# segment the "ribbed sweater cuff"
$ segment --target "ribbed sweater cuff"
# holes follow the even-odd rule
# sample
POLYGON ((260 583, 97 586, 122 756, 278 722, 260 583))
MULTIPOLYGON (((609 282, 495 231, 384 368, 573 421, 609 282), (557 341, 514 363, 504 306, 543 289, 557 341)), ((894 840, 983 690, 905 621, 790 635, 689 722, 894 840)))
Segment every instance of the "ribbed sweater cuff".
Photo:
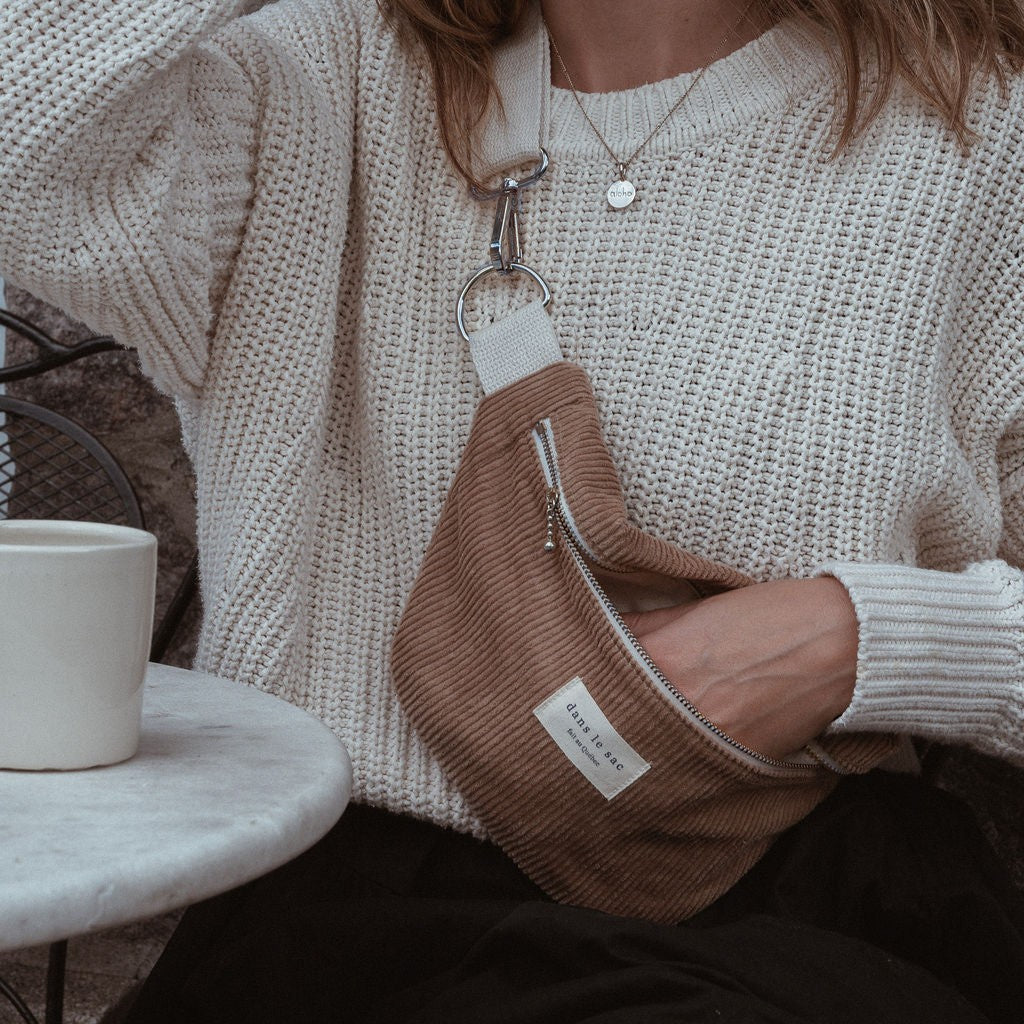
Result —
POLYGON ((830 562, 818 567, 812 575, 832 575, 844 584, 851 597, 859 623, 857 679, 852 703, 830 728, 834 731, 894 731, 954 742, 970 736, 972 744, 993 755, 1020 761, 1024 728, 1024 579, 1020 571, 996 560, 969 565, 963 572, 951 573, 900 565, 830 562))

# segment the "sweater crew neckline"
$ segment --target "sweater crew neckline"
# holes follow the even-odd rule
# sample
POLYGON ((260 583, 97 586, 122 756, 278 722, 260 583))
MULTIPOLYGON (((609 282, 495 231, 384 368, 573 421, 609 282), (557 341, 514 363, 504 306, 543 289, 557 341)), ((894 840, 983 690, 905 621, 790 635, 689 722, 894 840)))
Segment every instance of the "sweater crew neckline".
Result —
MULTIPOLYGON (((829 55, 812 31, 790 19, 780 22, 755 39, 710 65, 679 108, 646 145, 639 156, 673 153, 694 142, 744 124, 770 111, 780 111, 830 74, 829 55)), ((582 106, 614 151, 626 158, 655 128, 701 72, 694 70, 663 80, 620 91, 579 94, 582 106)), ((547 139, 552 150, 575 156, 600 156, 610 161, 609 155, 581 111, 572 90, 551 85, 550 90, 550 120, 547 139)))

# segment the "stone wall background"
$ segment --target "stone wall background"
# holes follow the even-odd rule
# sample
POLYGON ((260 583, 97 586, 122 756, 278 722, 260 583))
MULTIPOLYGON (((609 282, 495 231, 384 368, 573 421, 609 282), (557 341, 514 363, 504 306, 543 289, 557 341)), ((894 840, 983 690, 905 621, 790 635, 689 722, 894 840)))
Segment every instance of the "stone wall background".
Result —
MULTIPOLYGON (((186 454, 182 448, 177 418, 172 402, 152 386, 140 370, 134 353, 128 350, 90 356, 40 376, 6 385, 8 395, 39 403, 81 424, 101 441, 119 461, 134 484, 148 529, 158 537, 158 574, 155 622, 159 621, 191 559, 195 543, 194 483, 186 454)), ((43 329, 62 343, 74 344, 95 333, 34 296, 7 283, 6 308, 43 329)), ((193 659, 201 609, 195 600, 164 661, 187 668, 193 659)), ((32 358, 37 349, 11 329, 7 331, 7 365, 32 358)))

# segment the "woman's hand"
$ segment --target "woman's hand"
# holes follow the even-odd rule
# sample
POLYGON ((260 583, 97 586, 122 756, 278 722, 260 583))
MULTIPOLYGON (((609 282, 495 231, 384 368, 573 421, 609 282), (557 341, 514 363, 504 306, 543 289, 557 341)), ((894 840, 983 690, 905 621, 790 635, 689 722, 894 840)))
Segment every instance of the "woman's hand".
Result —
POLYGON ((812 579, 788 579, 749 586, 676 607, 622 616, 663 673, 703 714, 734 739, 767 756, 780 758, 799 750, 845 710, 852 697, 856 673, 858 622, 844 586, 831 576, 812 579))

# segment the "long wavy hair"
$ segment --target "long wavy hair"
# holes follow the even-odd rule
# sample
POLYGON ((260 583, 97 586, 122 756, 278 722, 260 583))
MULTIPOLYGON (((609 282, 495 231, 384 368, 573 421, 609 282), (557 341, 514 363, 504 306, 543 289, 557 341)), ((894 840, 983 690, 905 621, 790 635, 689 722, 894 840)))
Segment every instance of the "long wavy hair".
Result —
MULTIPOLYGON (((773 18, 796 18, 818 33, 824 46, 833 39, 835 98, 831 160, 881 113, 899 78, 907 81, 943 118, 966 151, 974 137, 965 120, 965 107, 977 77, 995 74, 1005 94, 1007 73, 1018 73, 1024 65, 1024 11, 1021 0, 757 0, 773 18), (869 91, 864 85, 865 58, 872 55, 878 67, 869 91)), ((406 46, 423 50, 431 68, 442 143, 459 172, 471 183, 481 185, 473 170, 476 133, 491 104, 500 101, 491 71, 494 49, 514 33, 531 0, 377 0, 378 6, 406 46)))

